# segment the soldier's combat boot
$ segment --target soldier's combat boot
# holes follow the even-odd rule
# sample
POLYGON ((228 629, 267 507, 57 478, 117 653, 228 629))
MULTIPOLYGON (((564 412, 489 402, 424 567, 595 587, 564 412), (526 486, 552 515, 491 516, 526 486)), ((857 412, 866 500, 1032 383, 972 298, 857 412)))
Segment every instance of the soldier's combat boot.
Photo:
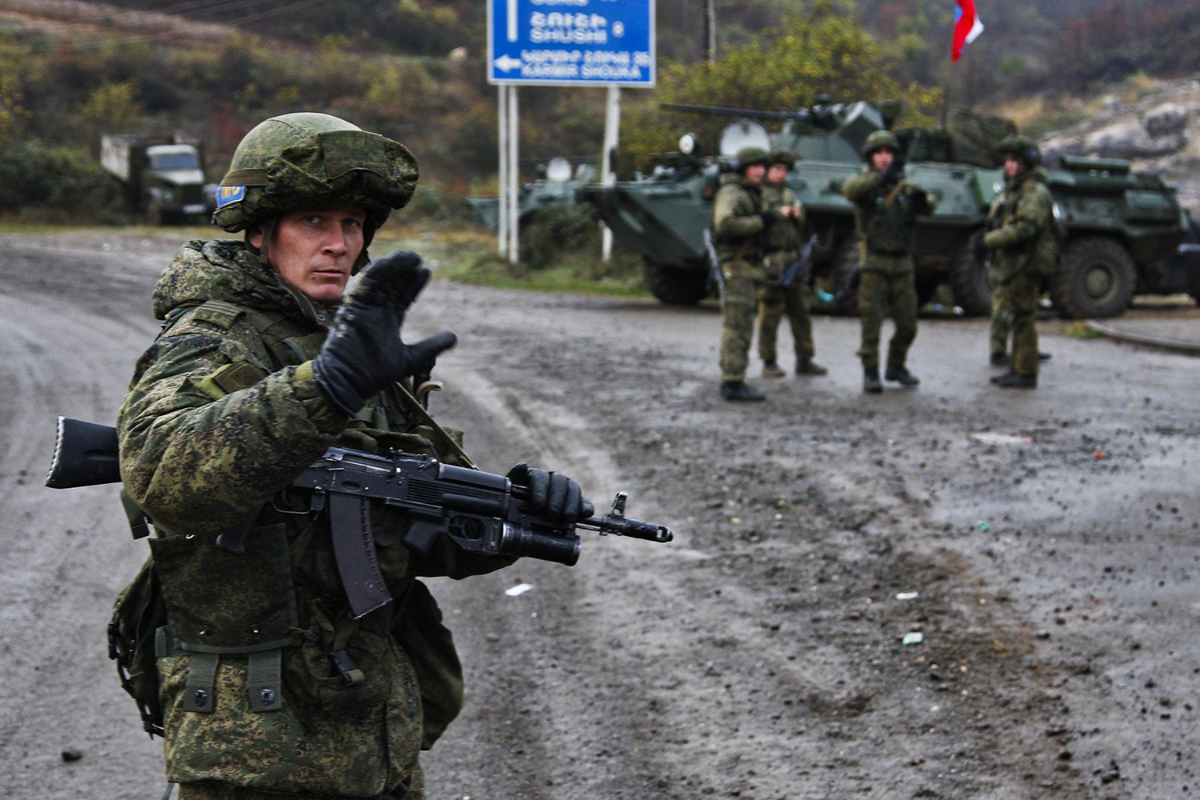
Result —
POLYGON ((827 375, 828 369, 816 363, 810 358, 804 358, 798 361, 796 371, 796 375, 810 375, 814 376, 827 375))
POLYGON ((888 364, 885 374, 885 379, 889 381, 897 382, 905 386, 914 386, 919 384, 919 379, 913 375, 904 366, 888 364))
POLYGON ((1023 375, 1013 372, 1003 376, 995 383, 1002 388, 1033 389, 1037 388, 1037 379, 1036 375, 1023 375))
POLYGON ((863 390, 866 393, 883 393, 883 385, 879 376, 879 371, 877 367, 864 367, 863 390))
POLYGON ((1010 356, 1006 353, 1003 352, 999 353, 992 353, 990 357, 990 362, 991 366, 1000 367, 1005 367, 1010 365, 1010 356))
POLYGON ((1039 351, 1038 355, 1039 361, 1046 361, 1051 359, 1051 354, 1044 352, 1039 351))
POLYGON ((995 384, 999 384, 1003 380, 1008 377, 1015 374, 1015 373, 1011 368, 1002 374, 993 376, 989 379, 991 383, 995 384))
POLYGON ((765 399, 765 395, 756 389, 748 385, 742 381, 723 381, 721 384, 721 396, 725 399, 731 401, 761 401, 765 399))
POLYGON ((785 376, 785 372, 779 366, 776 360, 769 360, 764 362, 763 371, 763 376, 766 378, 781 378, 785 376))

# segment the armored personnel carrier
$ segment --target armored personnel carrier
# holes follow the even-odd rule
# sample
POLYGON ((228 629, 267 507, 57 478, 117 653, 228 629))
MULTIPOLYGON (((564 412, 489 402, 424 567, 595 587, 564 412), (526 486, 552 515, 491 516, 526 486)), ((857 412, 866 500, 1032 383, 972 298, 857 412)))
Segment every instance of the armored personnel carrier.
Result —
MULTIPOLYGON (((859 266, 852 204, 842 195, 842 182, 863 168, 861 149, 870 132, 894 128, 894 109, 888 105, 819 103, 799 112, 770 112, 665 104, 664 108, 740 117, 724 131, 718 152, 705 154, 689 134, 681 139, 681 153, 660 156, 652 174, 608 187, 589 185, 577 191, 578 200, 591 203, 621 246, 643 257, 645 282, 660 302, 693 305, 709 294, 708 267, 703 241, 721 171, 727 169, 735 150, 748 144, 795 151, 800 157, 788 181, 804 205, 812 231, 820 238, 814 257, 814 274, 833 298, 829 310, 851 312, 858 306, 850 278, 859 266), (781 121, 781 129, 769 133, 758 120, 781 121)), ((1186 219, 1172 189, 1153 176, 1132 173, 1128 161, 1066 157, 1049 171, 1049 186, 1055 199, 1055 211, 1068 234, 1060 267, 1048 286, 1056 311, 1069 318, 1106 317, 1121 313, 1134 293, 1158 292, 1155 265, 1173 257, 1187 230, 1186 219)), ((985 269, 972 255, 971 239, 984 225, 989 204, 1002 187, 1002 174, 989 150, 952 134, 952 130, 909 129, 896 131, 908 160, 908 177, 937 196, 938 211, 919 224, 915 257, 918 295, 924 303, 942 283, 948 284, 957 305, 968 315, 986 314, 991 306, 985 269)))

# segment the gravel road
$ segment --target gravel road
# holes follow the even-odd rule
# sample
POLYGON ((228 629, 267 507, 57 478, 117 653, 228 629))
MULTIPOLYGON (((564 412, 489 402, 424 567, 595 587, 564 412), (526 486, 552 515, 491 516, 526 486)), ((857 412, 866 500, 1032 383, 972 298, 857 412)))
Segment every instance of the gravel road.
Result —
MULTIPOLYGON (((755 382, 770 394, 765 404, 729 405, 716 396, 716 308, 670 309, 648 302, 500 291, 436 281, 411 316, 413 335, 451 327, 461 343, 437 368, 447 388, 432 400, 441 421, 467 430, 468 449, 492 472, 523 459, 576 476, 599 506, 627 489, 631 516, 671 525, 678 535, 670 545, 592 537, 575 569, 528 561, 481 579, 433 582, 467 666, 467 709, 424 761, 435 800, 736 797, 756 800, 870 798, 1183 798, 1197 793, 1193 756, 1199 751, 1200 507, 1196 492, 1200 360, 1096 339, 1070 338, 1055 320, 1041 322, 1042 348, 1053 353, 1036 392, 1005 393, 990 387, 984 320, 924 320, 909 363, 922 386, 868 397, 860 392, 856 319, 817 319, 818 360, 832 369, 827 377, 755 382), (504 591, 519 582, 534 588, 515 598, 504 591)), ((144 559, 144 544, 130 539, 112 486, 53 492, 42 487, 58 414, 112 422, 135 358, 158 328, 149 312, 149 289, 177 243, 127 232, 0 236, 0 329, 8 364, 0 409, 0 501, 5 509, 0 566, 0 675, 0 796, 43 800, 157 798, 162 792, 160 744, 144 735, 106 657, 104 632, 113 597, 144 559)))

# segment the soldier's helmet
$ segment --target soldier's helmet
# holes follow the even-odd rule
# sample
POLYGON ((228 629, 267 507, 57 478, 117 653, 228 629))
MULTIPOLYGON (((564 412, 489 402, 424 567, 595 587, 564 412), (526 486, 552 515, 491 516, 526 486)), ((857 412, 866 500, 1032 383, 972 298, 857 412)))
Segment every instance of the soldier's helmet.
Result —
POLYGON ((738 150, 735 156, 735 167, 737 172, 744 174, 747 167, 756 164, 767 166, 770 160, 770 156, 763 148, 755 146, 747 146, 738 150))
POLYGON ((781 165, 786 166, 789 170, 793 168, 799 157, 795 152, 785 149, 781 149, 771 153, 768 166, 781 165))
POLYGON ((899 144, 897 139, 894 134, 886 130, 878 130, 871 133, 867 138, 864 144, 862 152, 864 161, 869 161, 874 153, 883 149, 888 149, 895 153, 899 152, 899 144))
POLYGON ((1005 138, 997 145, 996 152, 1002 156, 1012 156, 1022 163, 1025 169, 1030 169, 1042 163, 1042 154, 1036 142, 1030 137, 1022 135, 1012 135, 1005 138))
POLYGON ((220 186, 213 223, 232 234, 298 209, 349 206, 361 207, 367 214, 364 230, 364 255, 374 233, 394 209, 403 208, 411 198, 419 176, 416 160, 406 146, 378 134, 367 132, 337 117, 321 113, 301 112, 269 118, 248 132, 238 146, 220 186))

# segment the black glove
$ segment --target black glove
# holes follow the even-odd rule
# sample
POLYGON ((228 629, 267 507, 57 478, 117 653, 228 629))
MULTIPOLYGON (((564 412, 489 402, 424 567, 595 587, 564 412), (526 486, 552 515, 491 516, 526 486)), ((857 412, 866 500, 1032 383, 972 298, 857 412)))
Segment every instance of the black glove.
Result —
POLYGON ((430 273, 416 253, 399 251, 370 264, 337 313, 333 326, 313 364, 314 377, 335 405, 350 416, 356 414, 370 397, 396 381, 415 374, 427 374, 438 354, 455 345, 457 336, 450 332, 443 332, 411 345, 402 343, 400 333, 406 311, 428 281, 430 273))
POLYGON ((759 212, 758 215, 762 220, 765 228, 770 227, 775 222, 779 220, 781 216, 776 210, 769 210, 764 212, 759 212))
POLYGON ((591 517, 594 512, 593 504, 583 496, 580 486, 572 480, 561 474, 528 467, 527 463, 521 462, 512 467, 506 476, 515 484, 526 486, 529 491, 529 504, 551 521, 560 524, 569 524, 591 517))

